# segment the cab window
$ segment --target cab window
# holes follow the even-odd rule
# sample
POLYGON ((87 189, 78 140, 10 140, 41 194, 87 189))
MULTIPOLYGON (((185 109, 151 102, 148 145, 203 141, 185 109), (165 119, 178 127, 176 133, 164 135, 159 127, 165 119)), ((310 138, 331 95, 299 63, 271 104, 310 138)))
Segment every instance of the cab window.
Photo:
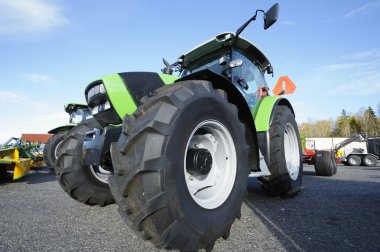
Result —
POLYGON ((240 59, 244 62, 243 63, 240 67, 233 68, 234 74, 233 73, 234 78, 233 82, 237 83, 239 78, 242 78, 248 85, 248 89, 242 91, 250 95, 255 95, 257 92, 260 86, 264 87, 268 86, 267 85, 262 72, 257 64, 254 63, 241 53, 237 51, 234 51, 233 58, 234 59, 240 59))

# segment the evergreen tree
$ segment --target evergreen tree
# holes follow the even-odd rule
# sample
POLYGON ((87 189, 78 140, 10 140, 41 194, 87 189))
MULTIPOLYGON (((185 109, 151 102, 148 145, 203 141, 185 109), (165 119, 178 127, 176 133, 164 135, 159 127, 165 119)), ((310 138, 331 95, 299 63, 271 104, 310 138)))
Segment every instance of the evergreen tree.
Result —
POLYGON ((350 128, 351 135, 355 135, 361 133, 361 127, 360 122, 357 118, 356 116, 351 116, 348 120, 348 121, 350 128))
POLYGON ((361 119, 361 122, 363 133, 369 137, 378 135, 380 134, 379 123, 378 125, 378 120, 374 111, 372 108, 373 107, 368 107, 364 112, 361 119))
POLYGON ((345 109, 343 109, 341 113, 341 115, 337 120, 335 129, 334 134, 335 136, 344 137, 350 137, 351 135, 351 129, 350 125, 349 118, 345 109))

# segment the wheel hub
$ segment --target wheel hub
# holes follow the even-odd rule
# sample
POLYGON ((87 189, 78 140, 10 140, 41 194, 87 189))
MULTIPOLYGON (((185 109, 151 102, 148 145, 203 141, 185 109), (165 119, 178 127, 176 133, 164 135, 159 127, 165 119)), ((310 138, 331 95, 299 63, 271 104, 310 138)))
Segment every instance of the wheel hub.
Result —
POLYGON ((187 188, 191 196, 200 207, 207 209, 214 209, 220 206, 226 201, 232 190, 234 185, 237 171, 237 159, 235 145, 232 137, 228 129, 221 122, 211 119, 200 122, 195 128, 188 138, 184 160, 184 174, 187 188))
POLYGON ((200 148, 202 149, 196 149, 192 148, 188 150, 186 160, 186 171, 192 175, 207 175, 210 171, 212 167, 212 156, 210 152, 206 149, 200 148))

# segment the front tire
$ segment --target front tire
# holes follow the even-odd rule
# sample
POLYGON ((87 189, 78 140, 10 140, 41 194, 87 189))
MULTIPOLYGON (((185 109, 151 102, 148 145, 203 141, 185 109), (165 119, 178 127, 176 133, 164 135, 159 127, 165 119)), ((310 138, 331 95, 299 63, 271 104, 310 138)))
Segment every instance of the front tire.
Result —
POLYGON ((58 150, 67 132, 68 131, 63 131, 53 135, 47 142, 44 147, 43 155, 46 165, 50 167, 51 168, 53 168, 57 176, 60 172, 60 168, 56 165, 56 160, 58 157, 58 150))
POLYGON ((226 94, 223 90, 214 90, 210 82, 204 81, 183 81, 156 90, 153 97, 143 101, 144 103, 133 115, 124 117, 123 130, 118 143, 112 143, 111 152, 114 169, 114 174, 110 179, 110 187, 119 207, 119 211, 132 229, 159 248, 176 249, 191 251, 204 248, 209 251, 219 237, 227 238, 235 218, 240 216, 240 209, 246 193, 246 180, 249 172, 247 144, 244 125, 238 119, 236 107, 228 102, 226 94))
POLYGON ((63 141, 59 151, 59 156, 57 160, 57 165, 61 171, 58 177, 58 181, 63 189, 68 194, 74 199, 82 203, 89 205, 96 205, 103 206, 114 203, 114 199, 109 189, 108 180, 104 177, 109 177, 110 173, 109 172, 101 173, 99 167, 95 167, 82 165, 83 147, 83 142, 85 133, 95 128, 100 128, 99 124, 92 118, 76 126, 66 134, 67 135, 63 141))
POLYGON ((291 197, 297 194, 300 190, 302 182, 303 165, 301 147, 298 127, 293 114, 287 106, 277 106, 275 108, 272 122, 270 126, 269 134, 270 140, 270 162, 269 169, 272 175, 258 178, 258 180, 264 190, 272 196, 291 197))

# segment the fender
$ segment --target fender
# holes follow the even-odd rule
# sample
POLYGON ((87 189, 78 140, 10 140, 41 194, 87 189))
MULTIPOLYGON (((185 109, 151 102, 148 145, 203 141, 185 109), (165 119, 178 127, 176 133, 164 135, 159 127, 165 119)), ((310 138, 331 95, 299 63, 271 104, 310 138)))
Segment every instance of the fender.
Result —
POLYGON ((49 131, 47 132, 50 134, 56 134, 60 132, 72 130, 71 129, 77 125, 73 124, 68 124, 66 125, 60 126, 49 131))
POLYGON ((257 131, 258 145, 260 150, 263 155, 266 164, 269 168, 270 162, 270 142, 269 131, 273 118, 274 111, 277 106, 282 105, 289 107, 292 113, 294 114, 294 111, 290 103, 287 99, 280 96, 267 96, 263 98, 258 106, 258 109, 254 112, 255 124, 257 131))
POLYGON ((264 132, 269 130, 271 122, 272 122, 273 111, 276 106, 280 105, 284 105, 290 108, 294 115, 294 111, 290 103, 287 99, 280 96, 267 96, 262 99, 262 100, 255 115, 254 114, 255 121, 255 125, 258 132, 264 132))

